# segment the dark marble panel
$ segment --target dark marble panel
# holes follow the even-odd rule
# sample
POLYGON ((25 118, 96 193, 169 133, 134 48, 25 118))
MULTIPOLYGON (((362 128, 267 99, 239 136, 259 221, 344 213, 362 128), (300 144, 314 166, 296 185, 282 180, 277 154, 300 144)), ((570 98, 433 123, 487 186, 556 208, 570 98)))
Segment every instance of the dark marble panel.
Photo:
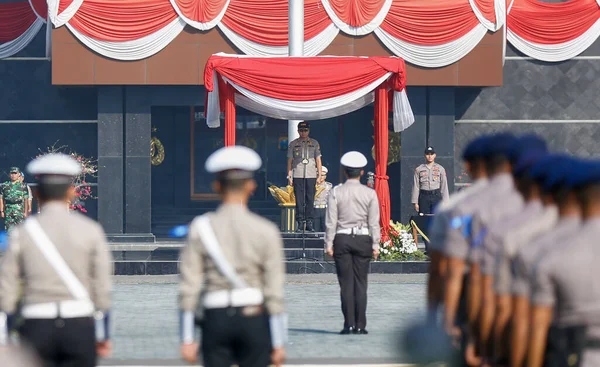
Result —
POLYGON ((600 60, 571 60, 559 63, 548 64, 533 60, 507 60, 504 69, 504 87, 477 88, 460 87, 456 89, 456 119, 477 120, 553 120, 578 120, 597 119, 600 111, 600 101, 597 97, 597 91, 600 87, 600 60))
POLYGON ((0 61, 1 86, 0 91, 0 120, 97 120, 97 106, 96 87, 71 87, 53 86, 51 80, 51 63, 45 60, 13 61, 0 61))
POLYGON ((303 248, 303 241, 305 248, 316 249, 324 249, 324 243, 323 239, 316 239, 312 238, 312 239, 309 238, 303 239, 294 238, 284 239, 284 248, 303 248))
POLYGON ((146 266, 147 262, 119 262, 117 261, 113 263, 114 267, 114 275, 147 275, 146 266))
POLYGON ((101 157, 97 160, 99 169, 98 176, 98 220, 108 234, 115 233, 123 233, 123 157, 101 157))
POLYGON ((427 88, 425 87, 408 87, 408 96, 415 118, 415 122, 407 129, 401 133, 401 137, 402 157, 413 156, 422 156, 427 142, 426 127, 427 121, 427 105, 426 94, 427 88))
POLYGON ((176 107, 174 113, 174 118, 173 122, 175 133, 174 144, 173 149, 165 154, 171 154, 175 156, 173 165, 175 174, 175 185, 177 189, 175 191, 175 202, 177 206, 188 205, 190 193, 190 179, 191 175, 190 168, 190 114, 191 112, 189 107, 176 107))
POLYGON ((428 273, 429 269, 429 262, 414 262, 408 261, 406 262, 372 262, 370 268, 370 273, 395 274, 409 274, 424 273, 428 273))
POLYGON ((125 213, 125 233, 150 233, 151 223, 151 194, 150 173, 151 165, 149 156, 145 157, 127 157, 125 169, 126 175, 126 181, 125 190, 126 194, 125 213))
POLYGON ((303 261, 296 261, 292 262, 286 262, 286 270, 287 274, 304 274, 335 273, 335 265, 332 263, 323 262, 303 261))
POLYGON ((300 249, 284 249, 284 258, 289 260, 298 258, 302 258, 304 252, 305 258, 309 258, 313 259, 322 260, 324 259, 324 249, 308 249, 304 251, 300 249))
POLYGON ((158 262, 146 262, 146 275, 167 275, 178 274, 178 263, 174 261, 169 262, 167 261, 162 261, 158 262))
POLYGON ((161 248, 163 249, 158 249, 152 252, 151 255, 150 260, 155 261, 175 261, 179 260, 180 252, 181 250, 177 248, 161 248))
POLYGON ((103 87, 98 88, 98 155, 102 157, 123 157, 123 99, 123 87, 103 87))
POLYGON ((126 261, 147 261, 151 259, 152 255, 153 254, 149 251, 125 251, 123 255, 123 260, 126 261))
POLYGON ((455 111, 454 92, 455 87, 431 87, 429 90, 429 109, 428 144, 434 147, 438 157, 454 157, 454 144, 453 140, 454 130, 455 111))
POLYGON ((134 94, 147 96, 149 105, 156 106, 203 106, 205 102, 205 90, 204 86, 186 86, 182 85, 178 86, 173 85, 169 86, 132 86, 127 88, 134 94))
MULTIPOLYGON (((47 26, 43 25, 31 42, 22 50, 16 54, 11 57, 46 57, 46 30, 47 26)), ((14 0, 8 0, 5 2, 14 2, 14 0)))

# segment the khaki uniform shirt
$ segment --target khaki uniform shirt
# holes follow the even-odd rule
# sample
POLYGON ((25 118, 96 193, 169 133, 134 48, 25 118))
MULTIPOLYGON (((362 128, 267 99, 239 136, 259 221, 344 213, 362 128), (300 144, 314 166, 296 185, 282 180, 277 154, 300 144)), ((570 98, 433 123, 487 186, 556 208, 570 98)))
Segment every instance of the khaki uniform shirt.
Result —
MULTIPOLYGON (((598 260, 600 256, 600 248, 597 243, 600 236, 600 218, 595 218, 583 222, 577 235, 567 244, 555 247, 543 257, 539 261, 535 267, 532 278, 532 305, 537 306, 547 306, 555 308, 554 321, 558 326, 588 325, 588 336, 595 339, 600 338, 600 288, 598 284, 600 273, 598 266, 598 260)), ((600 351, 596 349, 588 349, 584 353, 580 367, 595 367, 600 366, 600 351)))
MULTIPOLYGON (((64 203, 53 202, 44 205, 43 212, 36 217, 40 225, 66 263, 88 292, 92 301, 98 310, 105 311, 111 307, 111 280, 112 272, 111 255, 108 248, 104 231, 98 223, 78 213, 70 212, 64 203)), ((64 282, 37 247, 22 224, 12 230, 9 236, 9 245, 0 265, 0 310, 10 314, 15 312, 17 303, 20 297, 20 280, 23 280, 23 297, 25 305, 73 300, 72 296, 64 282)))
MULTIPOLYGON (((283 255, 283 243, 279 229, 271 222, 253 213, 243 206, 234 204, 223 204, 214 212, 207 214, 223 255, 233 268, 241 279, 247 283, 248 287, 262 289, 267 311, 272 315, 284 312, 284 293, 285 271, 283 255)), ((195 312, 197 308, 201 290, 208 292, 233 289, 233 285, 218 269, 212 259, 206 251, 192 221, 186 245, 181 255, 180 274, 180 291, 179 298, 180 310, 195 312)))
POLYGON ((316 198, 314 201, 314 205, 315 207, 320 206, 325 206, 327 205, 327 201, 330 191, 333 187, 331 183, 327 182, 323 182, 317 187, 324 187, 323 191, 316 198))
POLYGON ((561 217, 553 227, 552 229, 539 236, 529 244, 518 249, 513 260, 513 276, 512 293, 517 296, 531 297, 531 291, 530 280, 533 268, 536 263, 544 254, 552 251, 556 247, 568 245, 575 236, 578 231, 582 220, 578 217, 561 217))
POLYGON ((326 224, 325 243, 328 249, 333 248, 333 242, 337 231, 357 227, 368 227, 373 244, 373 249, 378 249, 381 235, 379 222, 380 218, 379 205, 378 199, 375 190, 361 184, 359 180, 353 179, 349 179, 344 183, 333 188, 329 196, 326 218, 326 224))
POLYGON ((411 199, 411 203, 414 204, 418 203, 419 191, 422 190, 427 190, 427 191, 440 189, 442 195, 442 199, 446 200, 449 196, 446 172, 442 166, 434 162, 431 167, 426 164, 422 164, 415 169, 413 187, 411 199))
POLYGON ((438 205, 429 230, 430 245, 429 248, 434 251, 441 251, 445 242, 447 233, 449 228, 452 210, 464 200, 474 194, 486 187, 487 182, 487 178, 483 178, 476 181, 470 186, 449 196, 449 199, 443 201, 438 205))
POLYGON ((293 169, 292 178, 317 178, 317 172, 316 159, 321 156, 320 145, 315 139, 310 138, 306 140, 302 140, 301 138, 297 138, 288 145, 288 152, 287 157, 292 159, 292 171, 293 169), (302 163, 305 158, 308 162, 306 165, 302 163), (303 172, 306 166, 306 174, 303 172))

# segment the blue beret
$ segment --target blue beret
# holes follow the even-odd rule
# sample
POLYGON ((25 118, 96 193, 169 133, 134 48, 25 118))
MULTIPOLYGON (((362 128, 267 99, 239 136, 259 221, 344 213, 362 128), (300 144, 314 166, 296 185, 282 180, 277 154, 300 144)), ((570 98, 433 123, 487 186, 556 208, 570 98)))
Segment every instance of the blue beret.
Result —
POLYGON ((486 140, 490 137, 486 136, 483 136, 476 138, 469 143, 465 148, 462 156, 463 160, 468 160, 480 157, 484 154, 484 149, 486 145, 486 140))
POLYGON ((530 150, 524 152, 520 155, 518 160, 513 164, 513 173, 519 175, 517 174, 527 173, 542 159, 548 155, 548 153, 543 151, 535 150, 530 150))
POLYGON ((534 165, 530 170, 530 175, 541 184, 544 191, 549 191, 556 187, 565 183, 565 181, 569 176, 572 168, 571 167, 575 159, 564 154, 548 154, 534 165))
POLYGON ((515 142, 516 138, 513 134, 504 132, 506 133, 500 133, 490 136, 485 147, 483 155, 487 157, 496 155, 500 155, 507 156, 510 146, 515 142))
POLYGON ((600 182, 600 161, 595 160, 591 160, 575 159, 570 166, 570 173, 565 181, 565 185, 571 188, 573 188, 600 182))
POLYGON ((527 152, 534 151, 543 152, 547 152, 547 146, 544 140, 534 134, 528 134, 522 136, 515 140, 509 149, 508 154, 508 158, 513 165, 517 163, 522 155, 523 155, 527 152))

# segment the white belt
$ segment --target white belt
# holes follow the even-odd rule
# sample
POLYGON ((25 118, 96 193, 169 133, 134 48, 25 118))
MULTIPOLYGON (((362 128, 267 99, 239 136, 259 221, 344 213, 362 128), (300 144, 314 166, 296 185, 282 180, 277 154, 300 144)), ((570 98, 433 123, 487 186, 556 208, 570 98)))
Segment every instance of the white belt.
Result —
POLYGON ((52 319, 60 317, 61 318, 69 318, 90 317, 94 315, 95 308, 92 302, 79 300, 68 300, 70 301, 65 301, 50 303, 33 304, 24 306, 21 311, 21 315, 26 319, 52 319))
POLYGON ((206 293, 203 298, 203 304, 204 308, 209 309, 233 307, 240 307, 262 305, 264 300, 262 291, 255 288, 242 288, 244 289, 239 289, 215 291, 206 293))
POLYGON ((369 231, 368 228, 359 228, 355 227, 353 228, 341 229, 336 232, 339 234, 346 234, 353 235, 351 234, 358 235, 369 235, 369 231))

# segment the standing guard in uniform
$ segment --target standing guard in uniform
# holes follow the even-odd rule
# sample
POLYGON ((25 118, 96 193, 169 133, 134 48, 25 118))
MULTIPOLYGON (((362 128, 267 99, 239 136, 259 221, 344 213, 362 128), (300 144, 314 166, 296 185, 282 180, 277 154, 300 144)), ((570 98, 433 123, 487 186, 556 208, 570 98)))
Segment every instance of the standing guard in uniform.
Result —
POLYGON ((271 222, 251 212, 247 207, 248 200, 257 187, 253 176, 263 163, 257 153, 246 147, 234 146, 219 149, 208 158, 205 165, 206 170, 217 175, 213 188, 220 194, 222 203, 216 211, 195 218, 190 226, 187 244, 182 253, 180 269, 181 275, 179 303, 181 311, 181 355, 187 362, 194 363, 198 356, 198 345, 194 340, 194 319, 202 328, 202 356, 206 367, 239 365, 241 367, 281 365, 285 358, 285 344, 287 340, 287 317, 284 307, 284 288, 285 272, 283 254, 283 242, 278 228, 271 222))
POLYGON ((316 222, 315 221, 316 228, 314 229, 318 232, 324 232, 326 228, 326 222, 325 224, 326 214, 327 200, 331 189, 333 187, 331 183, 326 181, 328 170, 324 165, 321 169, 321 174, 323 181, 317 185, 317 191, 321 190, 317 197, 315 198, 314 207, 315 216, 316 222))
POLYGON ((442 200, 446 200, 449 196, 446 172, 444 168, 439 164, 435 163, 436 154, 434 148, 430 146, 425 149, 425 155, 426 163, 418 166, 415 170, 412 194, 411 202, 414 206, 416 211, 421 214, 432 214, 436 205, 442 200))
POLYGON ((35 159, 26 168, 37 179, 36 195, 44 209, 41 214, 31 217, 13 229, 9 235, 9 244, 0 267, 0 342, 6 342, 9 330, 1 326, 10 325, 22 294, 23 304, 19 314, 25 320, 19 332, 21 340, 33 348, 47 366, 65 366, 96 367, 97 357, 108 357, 113 349, 109 337, 109 318, 112 266, 104 231, 99 224, 78 213, 71 213, 63 203, 75 195, 73 180, 81 171, 81 165, 68 155, 52 153, 35 159), (2 320, 9 321, 3 325, 2 320))
POLYGON ((568 366, 591 367, 600 366, 600 287, 598 287, 598 266, 597 261, 600 256, 598 241, 600 237, 600 161, 580 161, 566 180, 566 185, 574 189, 582 207, 583 221, 576 234, 568 243, 556 243, 550 251, 545 253, 534 267, 531 280, 532 293, 531 300, 532 305, 530 342, 527 366, 531 367, 552 366, 568 366))
POLYGON ((322 167, 320 145, 315 139, 309 138, 309 132, 310 126, 308 122, 303 121, 298 124, 298 130, 300 137, 290 142, 288 146, 287 163, 288 181, 289 185, 293 186, 296 199, 296 207, 295 214, 298 225, 297 232, 302 232, 305 230, 309 232, 314 232, 314 198, 317 184, 321 184, 323 181, 321 174, 322 167))
POLYGON ((344 169, 347 179, 345 183, 334 187, 329 196, 326 221, 327 225, 325 240, 327 254, 334 257, 337 275, 341 293, 341 306, 344 317, 344 327, 340 334, 367 334, 366 325, 367 289, 369 266, 372 257, 376 259, 379 255, 380 227, 379 222, 380 218, 378 198, 375 191, 361 184, 360 178, 364 173, 363 168, 368 164, 365 156, 359 152, 352 151, 343 155, 340 162, 344 169))
POLYGON ((29 193, 25 184, 20 180, 21 172, 18 167, 11 167, 10 172, 10 181, 3 183, 0 187, 0 217, 4 218, 5 222, 5 228, 7 232, 24 220, 27 215, 26 209, 29 193))

